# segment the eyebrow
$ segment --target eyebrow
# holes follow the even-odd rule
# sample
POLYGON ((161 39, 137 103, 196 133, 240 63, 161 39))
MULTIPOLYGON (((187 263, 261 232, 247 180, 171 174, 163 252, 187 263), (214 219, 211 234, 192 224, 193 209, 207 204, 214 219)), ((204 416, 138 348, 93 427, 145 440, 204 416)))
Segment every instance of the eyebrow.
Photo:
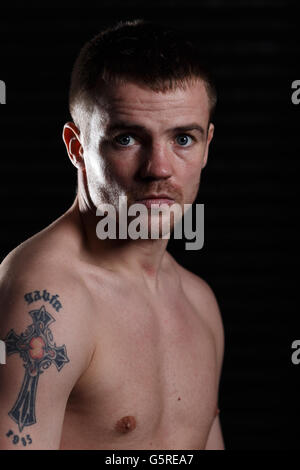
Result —
MULTIPOLYGON (((115 131, 125 130, 140 131, 147 132, 147 131, 146 127, 137 124, 124 122, 123 121, 119 121, 108 125, 108 126, 106 130, 109 134, 115 131)), ((200 132, 203 137, 205 134, 205 132, 203 127, 197 123, 193 123, 183 126, 175 126, 177 127, 167 129, 166 132, 167 133, 173 132, 182 133, 189 131, 196 130, 200 132)))

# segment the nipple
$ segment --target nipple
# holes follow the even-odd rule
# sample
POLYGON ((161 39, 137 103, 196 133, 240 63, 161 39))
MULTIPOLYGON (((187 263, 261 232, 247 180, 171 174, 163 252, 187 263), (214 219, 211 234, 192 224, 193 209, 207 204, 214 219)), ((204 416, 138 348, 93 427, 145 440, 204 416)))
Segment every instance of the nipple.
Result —
POLYGON ((132 416, 125 416, 116 423, 116 430, 119 432, 123 433, 127 433, 135 429, 136 425, 136 421, 134 417, 132 416))

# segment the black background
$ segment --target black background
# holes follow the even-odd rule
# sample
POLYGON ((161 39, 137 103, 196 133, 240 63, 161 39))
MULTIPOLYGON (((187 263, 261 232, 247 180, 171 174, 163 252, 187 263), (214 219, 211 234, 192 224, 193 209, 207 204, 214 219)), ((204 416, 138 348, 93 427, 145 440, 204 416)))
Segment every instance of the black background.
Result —
POLYGON ((226 343, 219 404, 225 444, 228 449, 290 449, 299 447, 299 367, 291 363, 291 341, 300 338, 300 324, 298 320, 298 173, 299 146, 298 131, 300 108, 291 103, 291 82, 300 78, 299 65, 298 14, 294 2, 272 1, 194 1, 190 0, 141 2, 99 1, 96 8, 83 1, 81 6, 59 4, 43 8, 29 7, 23 2, 9 10, 0 8, 0 79, 7 83, 7 104, 0 107, 1 171, 1 260, 18 244, 46 226, 65 211, 72 203, 75 193, 75 171, 68 159, 61 137, 62 126, 69 119, 67 99, 71 67, 82 44, 101 29, 122 19, 145 18, 188 31, 201 46, 209 61, 216 78, 219 98, 215 120, 216 129, 207 167, 203 173, 198 202, 205 203, 205 244, 201 251, 185 251, 183 242, 170 241, 170 250, 180 263, 208 281, 217 296, 224 323, 226 343))

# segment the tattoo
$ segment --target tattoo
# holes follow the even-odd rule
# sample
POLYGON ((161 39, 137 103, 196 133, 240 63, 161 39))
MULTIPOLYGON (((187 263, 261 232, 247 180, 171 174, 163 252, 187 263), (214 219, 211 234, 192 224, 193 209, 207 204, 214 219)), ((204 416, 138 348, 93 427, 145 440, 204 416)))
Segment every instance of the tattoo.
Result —
POLYGON ((22 443, 24 447, 28 444, 29 446, 32 442, 32 440, 29 434, 28 433, 25 437, 21 437, 21 439, 18 435, 14 434, 12 430, 9 430, 6 434, 6 435, 8 438, 12 436, 12 443, 16 445, 17 444, 20 442, 22 443))
POLYGON ((29 426, 36 423, 35 409, 36 395, 39 376, 54 363, 59 372, 65 363, 69 362, 65 345, 57 347, 53 341, 53 337, 49 325, 55 321, 51 314, 46 311, 44 305, 39 309, 30 311, 29 313, 33 319, 33 323, 27 327, 24 333, 17 335, 13 329, 10 330, 5 339, 7 350, 7 355, 18 353, 24 361, 25 374, 21 389, 17 399, 13 407, 8 414, 18 425, 20 433, 25 426, 29 426))
POLYGON ((36 290, 32 292, 26 293, 24 296, 25 300, 28 304, 28 305, 35 301, 44 300, 45 302, 49 302, 57 312, 58 312, 61 307, 62 309, 62 305, 61 303, 58 299, 59 295, 58 294, 52 295, 46 290, 45 289, 42 291, 36 290))

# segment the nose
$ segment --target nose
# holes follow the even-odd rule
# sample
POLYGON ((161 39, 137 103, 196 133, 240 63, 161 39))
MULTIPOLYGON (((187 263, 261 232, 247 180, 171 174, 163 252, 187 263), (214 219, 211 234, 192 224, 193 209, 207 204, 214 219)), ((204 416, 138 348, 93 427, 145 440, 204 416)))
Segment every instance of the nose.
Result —
POLYGON ((172 167, 170 159, 171 158, 168 154, 167 150, 163 145, 159 144, 153 144, 146 149, 144 151, 141 168, 140 169, 140 176, 144 179, 166 179, 172 176, 172 167))

